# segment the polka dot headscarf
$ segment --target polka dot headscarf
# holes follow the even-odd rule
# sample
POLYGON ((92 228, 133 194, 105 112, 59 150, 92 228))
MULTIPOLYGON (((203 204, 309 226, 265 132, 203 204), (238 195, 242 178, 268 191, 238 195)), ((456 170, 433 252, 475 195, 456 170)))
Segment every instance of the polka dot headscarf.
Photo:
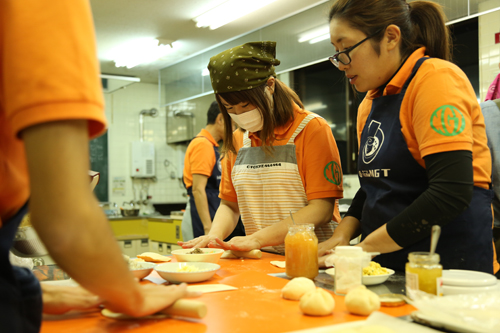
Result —
POLYGON ((276 42, 268 41, 250 42, 224 51, 212 57, 207 67, 210 72, 211 82, 215 93, 220 93, 245 90, 254 88, 263 84, 267 81, 270 76, 275 76, 275 66, 279 65, 280 61, 275 58, 276 52, 276 42))

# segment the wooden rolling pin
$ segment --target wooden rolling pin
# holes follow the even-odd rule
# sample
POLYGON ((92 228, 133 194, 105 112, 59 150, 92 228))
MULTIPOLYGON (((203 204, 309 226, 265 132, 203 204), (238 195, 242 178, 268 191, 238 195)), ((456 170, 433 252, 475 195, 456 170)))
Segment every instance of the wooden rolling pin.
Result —
POLYGON ((194 300, 182 299, 178 299, 174 304, 167 308, 161 311, 160 313, 164 313, 169 315, 196 318, 203 318, 207 313, 207 309, 206 305, 202 302, 194 300))
POLYGON ((141 317, 135 317, 129 316, 125 314, 113 312, 107 309, 103 309, 101 312, 104 316, 115 319, 123 320, 146 319, 160 319, 165 318, 169 316, 175 316, 195 318, 200 319, 204 317, 207 313, 207 309, 206 305, 202 302, 193 300, 183 299, 178 299, 174 304, 167 308, 155 314, 147 316, 141 317))
POLYGON ((262 256, 262 252, 257 249, 253 249, 255 250, 247 251, 241 251, 229 250, 225 251, 221 257, 221 258, 226 259, 249 258, 247 259, 260 259, 262 256))

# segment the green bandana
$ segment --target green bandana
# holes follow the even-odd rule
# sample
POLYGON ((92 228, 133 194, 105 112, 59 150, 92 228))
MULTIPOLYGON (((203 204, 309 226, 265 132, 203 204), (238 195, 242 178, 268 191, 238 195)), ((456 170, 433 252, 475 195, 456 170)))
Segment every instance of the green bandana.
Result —
POLYGON ((245 90, 254 88, 263 84, 267 81, 270 76, 275 76, 274 65, 279 65, 280 61, 275 58, 276 52, 276 42, 267 41, 261 42, 251 42, 226 50, 211 58, 207 67, 210 72, 212 86, 215 93, 221 93, 245 90))

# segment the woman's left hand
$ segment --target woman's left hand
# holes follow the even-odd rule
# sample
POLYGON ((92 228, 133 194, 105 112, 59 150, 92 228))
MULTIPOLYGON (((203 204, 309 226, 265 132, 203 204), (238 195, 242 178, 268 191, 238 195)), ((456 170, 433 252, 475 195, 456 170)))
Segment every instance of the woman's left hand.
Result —
MULTIPOLYGON (((256 249, 260 249, 262 246, 258 240, 250 236, 245 236, 241 237, 236 237, 232 238, 229 242, 225 242, 219 239, 215 239, 218 244, 217 248, 218 247, 222 248, 225 250, 246 251, 250 251, 256 249)), ((213 246, 208 245, 211 247, 213 246)))

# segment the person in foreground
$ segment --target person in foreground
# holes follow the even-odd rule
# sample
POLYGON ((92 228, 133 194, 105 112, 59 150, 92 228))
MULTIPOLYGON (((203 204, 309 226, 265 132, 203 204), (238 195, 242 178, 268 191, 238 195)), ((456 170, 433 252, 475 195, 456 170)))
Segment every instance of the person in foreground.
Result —
POLYGON ((341 198, 343 194, 339 153, 330 128, 325 120, 313 113, 306 111, 296 93, 275 77, 274 66, 280 64, 276 57, 275 42, 250 42, 225 51, 211 58, 208 66, 215 94, 226 123, 233 119, 242 130, 232 131, 226 126, 223 145, 222 176, 220 191, 221 204, 216 214, 209 234, 181 244, 184 248, 209 246, 244 251, 262 248, 269 251, 284 253, 284 240, 292 221, 289 215, 292 211, 296 223, 311 223, 315 225, 315 231, 320 241, 326 240, 333 234, 334 224, 340 220, 336 199, 341 198), (240 213, 247 237, 233 237, 228 243, 222 241, 235 228, 240 213))
POLYGON ((329 14, 331 42, 338 52, 329 59, 342 72, 357 91, 368 93, 358 108, 357 129, 359 146, 358 169, 361 188, 356 194, 351 207, 332 237, 320 246, 320 255, 338 245, 347 245, 351 239, 361 234, 361 241, 358 245, 366 251, 383 253, 374 259, 383 266, 403 272, 409 251, 429 251, 431 228, 437 224, 443 228, 436 252, 440 255, 443 268, 466 269, 494 273, 494 253, 492 243, 492 225, 491 156, 487 144, 484 119, 471 84, 462 70, 450 62, 451 41, 440 5, 427 1, 377 0, 336 0, 329 14))
POLYGON ((9 261, 9 252, 18 226, 29 207, 31 222, 52 257, 62 269, 110 310, 136 316, 152 314, 170 305, 178 299, 188 295, 185 285, 167 287, 152 284, 140 285, 129 270, 107 220, 89 186, 89 139, 100 135, 106 128, 90 5, 86 0, 67 1, 57 0, 49 2, 31 1, 29 5, 15 0, 0 1, 1 76, 0 93, 0 295, 0 325, 2 332, 39 332, 43 308, 50 313, 60 313, 72 309, 96 305, 86 292, 83 297, 90 301, 87 305, 68 299, 72 295, 57 288, 55 297, 45 288, 43 303, 40 284, 29 269, 12 266, 9 261))
MULTIPOLYGON (((223 139, 226 124, 220 111, 218 103, 214 100, 211 104, 207 112, 207 124, 190 143, 186 151, 186 155, 184 160, 183 181, 189 196, 189 200, 185 210, 190 210, 184 214, 182 223, 183 239, 185 241, 207 234, 211 227, 214 216, 220 204, 219 191, 221 176, 221 166, 218 142, 223 139)), ((228 238, 245 235, 244 228, 240 220, 237 227, 228 238)), ((231 120, 229 124, 233 125, 231 120)))

